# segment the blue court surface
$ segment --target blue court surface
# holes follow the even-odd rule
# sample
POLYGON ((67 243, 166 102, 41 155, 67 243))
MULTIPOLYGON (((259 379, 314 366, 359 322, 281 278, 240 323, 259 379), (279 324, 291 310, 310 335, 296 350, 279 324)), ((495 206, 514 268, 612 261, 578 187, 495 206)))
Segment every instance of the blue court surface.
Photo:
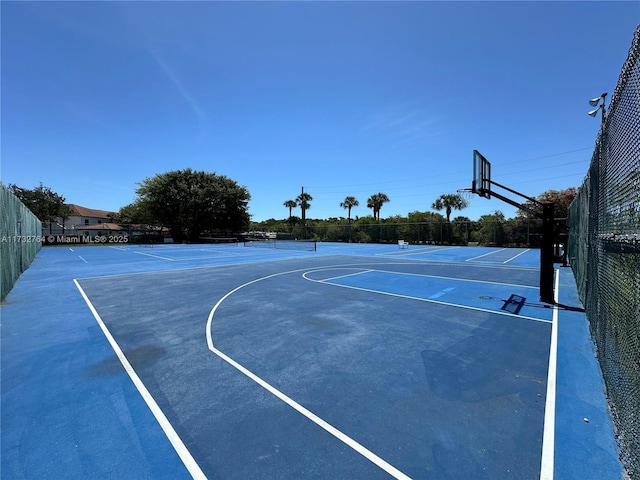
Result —
POLYGON ((600 374, 570 268, 556 267, 557 308, 538 302, 539 251, 475 247, 319 244, 316 252, 245 247, 241 245, 81 246, 44 248, 1 306, 1 473, 2 479, 353 479, 400 478, 431 479, 617 479, 623 477, 600 374))

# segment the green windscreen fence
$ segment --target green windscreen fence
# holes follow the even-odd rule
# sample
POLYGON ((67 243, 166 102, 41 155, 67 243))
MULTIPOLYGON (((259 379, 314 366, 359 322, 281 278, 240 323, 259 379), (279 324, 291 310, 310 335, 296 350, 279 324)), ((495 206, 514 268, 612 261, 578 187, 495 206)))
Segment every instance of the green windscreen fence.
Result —
POLYGON ((609 107, 603 120, 587 176, 569 210, 568 223, 570 229, 569 256, 580 296, 586 311, 606 386, 611 411, 616 427, 623 462, 630 478, 640 479, 640 62, 640 27, 636 30, 628 58, 624 65, 609 107))
POLYGON ((22 272, 28 268, 42 246, 41 236, 42 228, 40 220, 7 188, 0 183, 0 205, 1 219, 0 228, 0 265, 1 269, 0 300, 4 300, 22 272))

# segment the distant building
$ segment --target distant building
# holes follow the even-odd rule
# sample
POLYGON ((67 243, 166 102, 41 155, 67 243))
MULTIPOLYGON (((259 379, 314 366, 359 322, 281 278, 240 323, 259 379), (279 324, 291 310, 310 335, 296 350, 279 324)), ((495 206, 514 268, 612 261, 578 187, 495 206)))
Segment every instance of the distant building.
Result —
POLYGON ((135 243, 166 243, 171 241, 169 227, 158 225, 137 224, 133 225, 126 224, 120 225, 113 222, 113 213, 108 211, 89 208, 73 204, 66 204, 70 209, 70 215, 65 218, 58 218, 52 222, 42 222, 43 243, 47 245, 66 244, 73 244, 114 243, 118 244, 135 243))
POLYGON ((66 219, 58 218, 53 222, 43 222, 43 235, 83 235, 96 236, 109 235, 111 232, 123 230, 121 227, 112 222, 112 213, 107 211, 89 208, 73 204, 66 204, 71 209, 71 213, 66 219))

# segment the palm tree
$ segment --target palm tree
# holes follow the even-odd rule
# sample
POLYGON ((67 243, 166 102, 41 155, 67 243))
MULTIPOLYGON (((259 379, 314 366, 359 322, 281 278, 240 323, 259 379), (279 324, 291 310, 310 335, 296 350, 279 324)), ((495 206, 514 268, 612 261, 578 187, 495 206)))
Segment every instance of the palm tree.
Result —
POLYGON ((446 213, 447 222, 450 222, 450 215, 453 209, 458 210, 465 208, 469 205, 469 202, 463 198, 461 194, 443 194, 434 201, 431 208, 439 211, 444 209, 446 213))
POLYGON ((292 209, 296 207, 297 205, 296 201, 292 200, 286 200, 283 205, 287 208, 289 209, 289 218, 293 217, 292 216, 292 209))
POLYGON ((380 192, 369 197, 367 201, 367 208, 372 208, 373 212, 374 219, 380 220, 380 211, 383 204, 390 201, 389 197, 385 194, 380 192))
POLYGON ((352 207, 358 206, 359 204, 358 200, 355 197, 351 196, 347 196, 344 201, 340 203, 340 207, 344 208, 348 210, 348 219, 350 225, 350 216, 352 207))
POLYGON ((351 219, 350 216, 352 207, 358 206, 359 204, 358 200, 352 196, 347 196, 344 201, 339 204, 343 208, 348 209, 349 234, 349 243, 351 243, 352 239, 351 219))
POLYGON ((302 192, 296 199, 297 205, 301 207, 302 218, 303 238, 307 237, 306 236, 306 226, 305 222, 306 218, 306 210, 310 208, 310 204, 309 202, 313 200, 312 196, 306 192, 302 192))

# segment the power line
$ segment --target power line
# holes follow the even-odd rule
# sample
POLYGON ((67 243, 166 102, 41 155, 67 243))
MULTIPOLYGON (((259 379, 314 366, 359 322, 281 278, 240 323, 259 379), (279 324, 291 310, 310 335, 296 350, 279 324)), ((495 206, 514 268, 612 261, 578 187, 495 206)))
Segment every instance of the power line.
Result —
MULTIPOLYGON (((339 185, 309 186, 309 190, 314 189, 316 195, 320 193, 340 193, 338 192, 331 192, 327 189, 351 189, 359 187, 365 187, 374 186, 378 187, 392 184, 429 178, 430 179, 441 177, 450 177, 453 175, 459 175, 461 171, 451 171, 425 177, 414 177, 408 178, 387 180, 375 182, 359 184, 339 185)), ((566 155, 592 149, 592 146, 578 149, 562 152, 506 163, 501 163, 500 167, 517 164, 526 164, 538 160, 566 155)), ((549 168, 548 165, 531 169, 521 170, 516 172, 500 174, 501 176, 514 175, 542 169, 549 168)), ((424 184, 415 186, 415 188, 423 188, 421 187, 444 185, 454 183, 452 180, 451 182, 443 182, 424 184)), ((570 162, 555 164, 554 167, 558 167, 586 162, 583 160, 579 160, 570 162)), ((406 187, 397 187, 401 189, 406 187)), ((355 193, 363 193, 361 192, 352 192, 355 193)))

